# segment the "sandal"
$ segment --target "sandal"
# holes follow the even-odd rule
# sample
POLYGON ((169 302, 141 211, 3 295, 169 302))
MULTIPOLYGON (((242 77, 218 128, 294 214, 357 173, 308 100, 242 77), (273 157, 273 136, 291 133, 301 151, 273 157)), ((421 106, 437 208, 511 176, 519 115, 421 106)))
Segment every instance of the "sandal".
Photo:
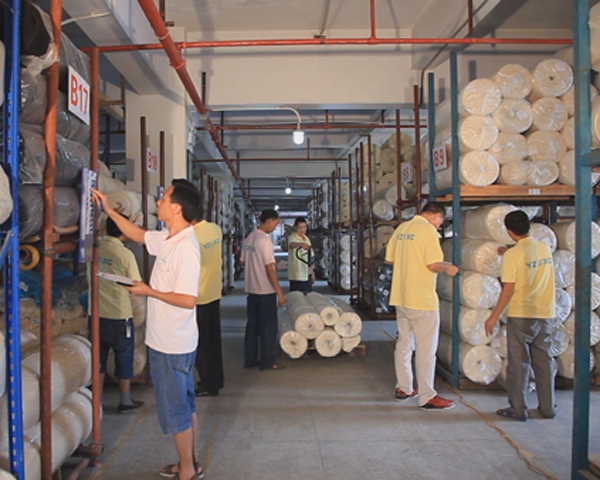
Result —
POLYGON ((274 363, 270 368, 261 368, 261 370, 280 370, 285 368, 285 365, 283 364, 278 364, 274 363))
MULTIPOLYGON (((178 479, 179 465, 178 463, 174 464, 170 464, 160 469, 159 472, 160 475, 166 478, 178 479), (177 471, 173 471, 175 467, 177 467, 177 471)), ((194 467, 196 471, 196 478, 200 479, 204 478, 204 473, 201 467, 200 462, 194 462, 194 467)))
MULTIPOLYGON (((204 475, 202 471, 201 473, 197 474, 199 473, 194 474, 190 479, 191 480, 200 480, 204 478, 204 475)), ((179 475, 177 472, 174 477, 171 477, 175 480, 179 480, 179 475)))
POLYGON ((524 422, 527 420, 527 416, 519 416, 514 413, 510 408, 503 408, 505 409, 500 409, 496 411, 496 414, 502 417, 503 417, 519 421, 524 422))

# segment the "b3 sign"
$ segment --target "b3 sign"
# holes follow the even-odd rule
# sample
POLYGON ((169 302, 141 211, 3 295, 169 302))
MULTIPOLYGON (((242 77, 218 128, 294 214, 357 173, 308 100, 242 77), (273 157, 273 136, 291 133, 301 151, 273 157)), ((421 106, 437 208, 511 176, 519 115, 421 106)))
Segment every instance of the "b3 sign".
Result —
POLYGON ((158 155, 151 148, 147 148, 147 171, 151 173, 158 173, 158 155))
POLYGON ((433 168, 436 172, 440 170, 446 169, 448 166, 448 161, 446 153, 446 148, 445 144, 441 144, 434 147, 433 152, 433 168))
POLYGON ((88 125, 90 124, 90 88, 88 83, 69 65, 68 71, 69 93, 68 110, 88 125))

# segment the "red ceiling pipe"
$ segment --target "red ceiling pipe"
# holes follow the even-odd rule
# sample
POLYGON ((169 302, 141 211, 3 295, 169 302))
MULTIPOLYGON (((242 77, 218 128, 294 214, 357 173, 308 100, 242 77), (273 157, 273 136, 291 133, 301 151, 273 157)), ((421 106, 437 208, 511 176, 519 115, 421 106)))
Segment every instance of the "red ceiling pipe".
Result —
POLYGON ((197 109, 202 120, 206 123, 208 130, 215 145, 221 154, 233 176, 240 186, 244 197, 252 209, 252 204, 244 189, 242 181, 238 174, 223 145, 220 140, 216 127, 212 124, 205 106, 197 91, 191 78, 185 66, 185 62, 178 47, 173 41, 165 24, 159 13, 153 0, 138 0, 140 6, 144 12, 169 58, 173 67, 180 78, 194 105, 197 109))
POLYGON ((371 35, 369 39, 370 40, 376 41, 377 40, 376 33, 376 29, 375 8, 375 0, 370 0, 370 15, 371 31, 371 35))
MULTIPOLYGON (((337 158, 293 158, 289 157, 287 158, 242 158, 236 159, 236 162, 304 162, 308 161, 313 162, 317 162, 321 161, 326 162, 338 162, 343 161, 343 159, 337 158)), ((192 161, 196 163, 212 163, 219 162, 222 160, 216 159, 197 159, 192 161)))

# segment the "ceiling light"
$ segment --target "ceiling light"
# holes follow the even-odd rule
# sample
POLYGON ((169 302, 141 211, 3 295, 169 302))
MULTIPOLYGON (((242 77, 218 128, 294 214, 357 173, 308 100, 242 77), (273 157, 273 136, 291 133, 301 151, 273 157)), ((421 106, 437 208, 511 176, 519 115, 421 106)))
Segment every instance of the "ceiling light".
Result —
POLYGON ((288 185, 285 189, 285 194, 287 195, 291 195, 292 191, 292 188, 289 186, 288 185))
POLYGON ((304 142, 304 135, 305 135, 304 131, 300 130, 300 125, 298 125, 298 129, 293 132, 293 142, 297 145, 302 145, 304 142))
POLYGON ((277 203, 274 207, 274 210, 277 211, 279 210, 279 206, 277 203))

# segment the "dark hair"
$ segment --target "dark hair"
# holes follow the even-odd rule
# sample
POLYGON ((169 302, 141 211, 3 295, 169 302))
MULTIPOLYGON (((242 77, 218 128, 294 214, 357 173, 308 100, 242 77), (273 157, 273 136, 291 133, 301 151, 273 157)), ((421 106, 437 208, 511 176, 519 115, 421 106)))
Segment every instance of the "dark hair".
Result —
POLYGON ((294 222, 294 226, 298 226, 300 223, 304 223, 306 224, 307 222, 305 217, 297 217, 294 222))
POLYGON ((519 236, 525 235, 529 232, 530 228, 530 221, 527 215, 521 210, 517 210, 509 213, 505 216, 504 223, 507 229, 519 236))
POLYGON ((445 218, 445 210, 444 206, 439 203, 435 202, 428 202, 422 209, 422 213, 440 214, 444 216, 445 218))
POLYGON ((264 210, 263 210, 260 216, 260 223, 266 223, 266 222, 271 219, 278 219, 279 215, 277 211, 273 209, 266 209, 264 210))
MULTIPOLYGON (((118 238, 122 235, 122 231, 114 221, 112 218, 108 217, 106 225, 106 231, 107 235, 113 237, 118 238)), ((129 218, 121 213, 119 213, 123 218, 127 219, 129 218)))
POLYGON ((184 179, 173 179, 172 182, 173 190, 171 194, 171 202, 180 205, 182 209, 182 216, 186 221, 191 222, 199 217, 200 196, 197 188, 190 182, 184 179))

